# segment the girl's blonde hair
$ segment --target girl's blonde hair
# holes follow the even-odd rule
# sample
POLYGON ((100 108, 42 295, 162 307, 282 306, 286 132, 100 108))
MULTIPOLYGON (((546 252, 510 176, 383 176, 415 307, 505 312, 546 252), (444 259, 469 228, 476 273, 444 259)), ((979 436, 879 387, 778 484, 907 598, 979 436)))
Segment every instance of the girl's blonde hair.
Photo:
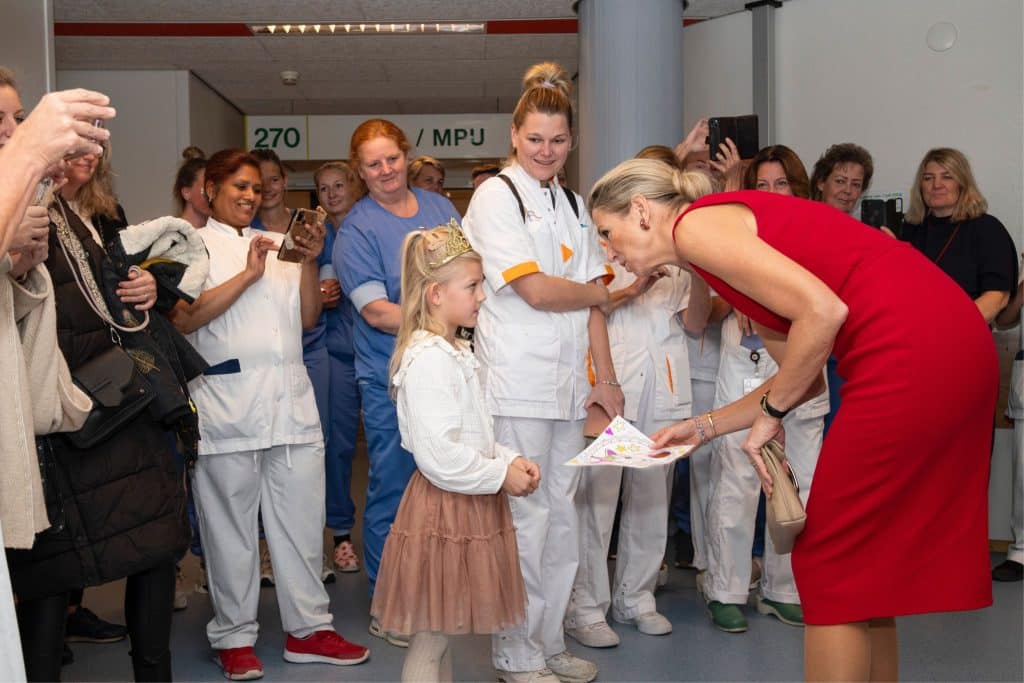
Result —
POLYGON ((909 208, 904 217, 907 223, 918 225, 923 223, 929 210, 924 201, 921 189, 922 179, 927 165, 933 162, 937 163, 952 174, 960 188, 960 193, 950 218, 952 222, 960 222, 976 218, 986 213, 988 208, 987 201, 982 194, 973 175, 969 161, 963 153, 953 148, 936 148, 928 151, 920 163, 916 173, 913 185, 910 190, 909 208))
POLYGON ((712 181, 706 174, 695 171, 685 171, 655 159, 640 158, 624 161, 603 175, 593 186, 587 200, 588 212, 592 212, 598 209, 620 215, 629 213, 631 199, 639 195, 653 201, 662 202, 676 209, 714 191, 712 181))
POLYGON ((453 220, 450 224, 414 231, 406 236, 402 249, 402 269, 400 294, 401 310, 401 320, 392 357, 389 366, 389 388, 393 398, 397 389, 391 384, 391 380, 400 367, 402 358, 416 331, 424 330, 442 337, 446 334, 445 325, 433 316, 427 303, 427 293, 432 284, 444 285, 458 274, 458 264, 468 261, 482 262, 480 255, 471 248, 458 224, 453 220))

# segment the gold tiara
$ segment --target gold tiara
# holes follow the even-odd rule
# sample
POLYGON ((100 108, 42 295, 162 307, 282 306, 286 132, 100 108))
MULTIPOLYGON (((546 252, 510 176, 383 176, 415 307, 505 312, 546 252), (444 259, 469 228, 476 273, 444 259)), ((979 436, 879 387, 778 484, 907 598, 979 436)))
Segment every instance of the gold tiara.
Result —
POLYGON ((427 257, 427 264, 431 270, 436 270, 462 255, 473 250, 472 246, 461 229, 456 220, 452 219, 447 225, 438 226, 425 232, 423 236, 429 240, 426 245, 427 257), (442 229, 448 229, 448 234, 442 243, 428 239, 432 232, 442 229))

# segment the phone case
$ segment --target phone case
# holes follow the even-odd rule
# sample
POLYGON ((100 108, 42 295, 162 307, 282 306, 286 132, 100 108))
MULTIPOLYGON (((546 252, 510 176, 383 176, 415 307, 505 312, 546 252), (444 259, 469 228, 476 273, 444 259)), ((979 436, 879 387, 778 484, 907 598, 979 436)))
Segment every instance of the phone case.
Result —
POLYGON ((295 236, 306 238, 312 237, 306 226, 307 217, 313 217, 316 223, 322 225, 326 214, 319 207, 317 210, 299 209, 294 213, 288 229, 285 234, 284 239, 277 255, 278 260, 294 263, 302 263, 303 255, 296 249, 295 236))

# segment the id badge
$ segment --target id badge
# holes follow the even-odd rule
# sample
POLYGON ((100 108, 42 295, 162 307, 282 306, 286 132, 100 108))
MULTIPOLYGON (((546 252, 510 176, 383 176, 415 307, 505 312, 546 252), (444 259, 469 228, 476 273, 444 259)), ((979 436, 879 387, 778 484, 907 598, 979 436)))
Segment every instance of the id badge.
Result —
POLYGON ((764 383, 764 380, 759 377, 756 376, 752 377, 746 377, 743 381, 743 391, 744 395, 750 394, 752 392, 764 383))

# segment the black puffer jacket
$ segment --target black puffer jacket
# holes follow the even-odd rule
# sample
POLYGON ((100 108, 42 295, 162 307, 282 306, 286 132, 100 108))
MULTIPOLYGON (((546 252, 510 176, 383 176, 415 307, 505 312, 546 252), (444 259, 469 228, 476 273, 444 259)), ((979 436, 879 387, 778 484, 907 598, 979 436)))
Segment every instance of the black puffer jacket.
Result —
MULTIPOLYGON (((38 535, 32 550, 8 552, 14 593, 25 600, 115 580, 173 560, 188 546, 189 536, 183 480, 179 474, 172 446, 172 434, 163 430, 148 411, 144 411, 117 435, 90 449, 77 449, 61 434, 39 440, 52 453, 53 471, 48 472, 47 504, 54 527, 38 535)), ((113 345, 109 328, 91 309, 76 284, 51 223, 47 266, 54 282, 57 313, 58 343, 72 371, 113 345)), ((97 282, 104 253, 74 214, 67 209, 70 226, 87 250, 97 282)), ((112 226, 101 225, 102 235, 112 226)))

